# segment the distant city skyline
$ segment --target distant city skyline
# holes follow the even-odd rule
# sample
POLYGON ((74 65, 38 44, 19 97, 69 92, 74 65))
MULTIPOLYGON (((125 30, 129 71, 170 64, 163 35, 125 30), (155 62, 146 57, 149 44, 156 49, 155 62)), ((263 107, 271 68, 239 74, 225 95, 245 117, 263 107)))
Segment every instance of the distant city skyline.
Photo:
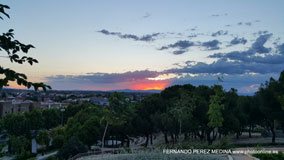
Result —
MULTIPOLYGON (((142 90, 163 89, 171 85, 180 84, 206 85, 221 84, 225 89, 236 88, 241 94, 250 94, 256 91, 260 85, 272 77, 276 78, 284 68, 284 13, 283 9, 284 1, 280 0, 271 1, 265 0, 238 1, 218 0, 214 1, 206 0, 186 0, 174 1, 170 0, 142 1, 120 0, 122 1, 108 0, 103 1, 95 0, 85 0, 81 1, 71 0, 58 1, 54 0, 44 1, 29 0, 23 1, 12 1, 5 0, 1 3, 9 5, 11 9, 7 11, 10 15, 10 19, 6 18, 1 22, 0 31, 5 32, 11 28, 15 29, 15 38, 25 43, 32 43, 36 48, 31 50, 29 54, 39 60, 39 64, 33 66, 13 64, 7 59, 0 59, 1 65, 27 74, 32 81, 43 81, 52 86, 53 89, 62 90, 119 90, 123 89, 142 90), (222 82, 218 81, 218 77, 223 77, 222 82)), ((11 87, 18 88, 13 83, 11 87)))

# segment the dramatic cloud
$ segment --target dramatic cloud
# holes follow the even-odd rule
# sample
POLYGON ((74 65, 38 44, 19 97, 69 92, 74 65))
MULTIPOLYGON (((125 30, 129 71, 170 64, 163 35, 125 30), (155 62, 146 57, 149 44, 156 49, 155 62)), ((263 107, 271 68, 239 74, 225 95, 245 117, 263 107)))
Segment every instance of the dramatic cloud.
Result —
MULTIPOLYGON (((176 84, 185 84, 189 83, 195 85, 213 85, 220 82, 227 90, 233 87, 238 89, 241 94, 251 94, 257 90, 260 84, 265 82, 271 76, 276 77, 284 68, 284 44, 279 44, 273 49, 262 49, 267 41, 272 35, 268 34, 266 35, 261 35, 252 43, 251 47, 243 51, 233 51, 226 53, 216 53, 208 57, 218 59, 212 63, 208 63, 191 61, 185 61, 183 65, 179 64, 176 64, 177 68, 173 68, 162 71, 151 71, 147 70, 119 73, 90 73, 83 75, 62 75, 47 77, 48 83, 57 89, 64 89, 64 86, 72 86, 76 89, 91 90, 106 90, 129 89, 137 90, 158 89, 163 89, 168 86, 176 84), (222 75, 224 79, 222 82, 218 81, 218 76, 222 75), (271 52, 275 50, 275 54, 271 52)), ((188 41, 178 41, 178 42, 164 47, 163 49, 173 49, 177 52, 187 49, 192 46, 201 46, 205 43, 196 43, 188 41)))
POLYGON ((155 38, 156 38, 162 34, 160 33, 156 33, 144 35, 139 37, 139 36, 131 34, 123 34, 119 32, 111 32, 107 30, 103 29, 104 30, 97 31, 105 35, 111 35, 116 36, 122 39, 131 39, 135 41, 143 41, 148 42, 156 40, 155 38))
MULTIPOLYGON (((169 79, 160 78, 168 74, 161 72, 159 78, 153 78, 157 80, 151 80, 146 77, 152 76, 152 73, 158 73, 154 71, 135 71, 132 78, 124 78, 119 81, 112 80, 116 78, 118 74, 122 75, 117 77, 120 77, 126 74, 128 76, 132 73, 115 73, 113 77, 109 74, 103 73, 105 74, 100 73, 100 79, 111 79, 106 82, 93 80, 98 78, 97 73, 95 74, 93 73, 88 76, 84 75, 74 75, 72 76, 60 75, 52 77, 48 77, 48 83, 53 85, 52 86, 57 89, 66 89, 68 85, 68 89, 91 90, 114 90, 129 89, 138 90, 159 89, 163 89, 171 85, 180 84, 187 84, 189 83, 195 85, 213 85, 221 82, 225 89, 228 90, 232 87, 238 89, 240 94, 251 94, 257 90, 260 84, 265 82, 267 79, 267 77, 276 76, 273 74, 261 74, 255 75, 247 74, 243 75, 239 74, 235 75, 223 75, 223 82, 218 81, 219 75, 209 74, 207 73, 196 76, 191 76, 190 74, 186 74, 183 76, 174 76, 169 79), (136 78, 137 74, 142 73, 143 76, 136 78)), ((181 73, 191 73, 192 71, 185 70, 181 73)), ((180 70, 172 70, 172 72, 180 72, 180 70)), ((217 73, 215 72, 211 71, 213 73, 217 73)))
POLYGON ((216 50, 220 49, 219 44, 221 44, 221 42, 217 40, 213 40, 209 41, 201 43, 201 46, 207 48, 207 50, 216 50))
POLYGON ((211 36, 216 37, 216 36, 227 35, 228 33, 228 31, 220 30, 218 31, 214 33, 213 32, 211 36))
POLYGON ((263 34, 265 35, 260 35, 252 45, 251 49, 258 53, 267 53, 271 51, 271 48, 268 48, 264 47, 264 45, 267 41, 272 35, 273 34, 263 34))
POLYGON ((242 44, 246 44, 247 42, 247 40, 246 39, 242 37, 241 39, 240 37, 236 37, 230 41, 230 45, 235 45, 242 44))
POLYGON ((176 43, 161 47, 160 50, 163 50, 171 48, 186 49, 190 47, 195 45, 193 42, 185 40, 179 40, 181 41, 177 41, 176 43))
POLYGON ((260 63, 254 63, 256 62, 249 63, 245 63, 237 61, 228 61, 224 59, 220 59, 215 62, 208 64, 200 62, 193 66, 187 66, 183 68, 171 69, 166 72, 172 73, 176 73, 183 74, 181 73, 201 74, 230 74, 228 75, 237 74, 258 73, 260 74, 277 73, 281 72, 284 69, 283 64, 273 64, 275 65, 260 63))
POLYGON ((279 53, 279 54, 284 55, 284 43, 280 44, 278 47, 277 45, 277 49, 279 53))
MULTIPOLYGON (((106 90, 109 88, 121 89, 125 88, 136 89, 145 89, 162 88, 169 85, 190 83, 196 85, 209 85, 219 83, 217 77, 222 74, 225 78, 222 85, 226 88, 233 87, 238 89, 244 93, 251 93, 257 90, 260 84, 264 82, 271 76, 277 75, 284 70, 284 43, 270 38, 274 35, 267 31, 260 31, 253 33, 254 40, 239 34, 234 34, 232 39, 227 40, 228 36, 220 37, 229 34, 230 30, 220 30, 211 34, 194 32, 196 27, 185 30, 191 34, 184 32, 173 32, 157 33, 140 36, 129 34, 125 34, 118 32, 111 32, 107 30, 98 31, 102 34, 116 36, 122 39, 130 39, 136 41, 154 41, 161 35, 165 38, 174 38, 176 41, 166 44, 164 43, 156 50, 169 51, 173 54, 178 55, 186 53, 192 48, 204 51, 212 61, 197 62, 186 59, 182 62, 175 63, 174 67, 169 69, 157 72, 148 70, 119 73, 93 73, 84 75, 70 76, 65 76, 61 75, 48 78, 50 82, 65 80, 70 83, 73 82, 80 82, 106 90), (202 35, 200 39, 191 38, 202 35), (211 54, 214 49, 215 53, 211 54), (165 79, 160 77, 167 77, 165 79), (207 38, 209 40, 203 40, 207 38)), ((253 21, 251 22, 240 22, 236 25, 250 26, 259 21, 253 21)), ((146 14, 144 18, 147 18, 151 14, 146 14)), ((221 15, 211 15, 217 18, 221 15)))
POLYGON ((151 77, 155 77, 159 75, 159 72, 145 70, 143 71, 137 71, 121 73, 89 73, 85 75, 75 76, 70 75, 62 76, 48 77, 51 79, 78 79, 82 79, 91 81, 95 83, 113 83, 117 82, 118 83, 128 81, 135 81, 144 80, 151 77))
POLYGON ((180 40, 175 43, 164 46, 163 46, 157 50, 163 50, 174 49, 174 51, 172 53, 176 55, 182 54, 186 52, 187 52, 190 47, 198 46, 205 47, 207 51, 208 50, 216 50, 220 49, 219 44, 221 44, 221 42, 217 40, 213 40, 205 42, 194 42, 186 40, 180 40))
POLYGON ((271 53, 272 49, 264 47, 264 46, 267 41, 273 34, 268 34, 264 35, 260 35, 255 41, 249 49, 244 51, 234 51, 227 53, 218 53, 208 56, 210 58, 217 58, 218 60, 211 64, 204 64, 204 63, 191 67, 190 70, 192 71, 208 70, 209 73, 214 71, 222 73, 231 74, 257 73, 262 74, 273 73, 277 73, 281 72, 284 68, 284 55, 282 54, 283 50, 283 44, 277 46, 278 50, 278 53, 271 53))
MULTIPOLYGON (((185 63, 185 66, 179 66, 179 68, 173 68, 163 72, 168 74, 173 73, 178 75, 189 74, 200 75, 204 74, 208 75, 221 74, 229 75, 262 74, 260 75, 269 74, 279 74, 284 68, 284 44, 277 45, 275 49, 277 52, 273 53, 271 48, 264 47, 265 44, 273 34, 267 34, 265 35, 260 35, 252 44, 250 48, 244 51, 233 51, 226 53, 218 53, 208 56, 210 58, 216 58, 217 60, 212 63, 208 63, 198 62, 198 63, 190 61, 185 63)), ((254 88, 255 84, 251 84, 246 87, 247 90, 254 88)), ((216 47, 217 42, 214 43, 207 46, 213 46, 212 48, 216 47)), ((239 38, 242 40, 238 40, 238 43, 244 43, 242 38, 239 38)))
MULTIPOLYGON (((280 58, 278 54, 276 56, 275 54, 273 55, 270 54, 262 56, 256 55, 257 53, 260 54, 265 54, 270 52, 272 48, 268 48, 264 47, 264 45, 267 41, 272 35, 273 34, 267 34, 265 35, 260 35, 251 46, 248 50, 242 51, 234 51, 227 53, 218 53, 208 56, 210 58, 220 58, 234 60, 242 61, 247 62, 252 62, 256 61, 259 62, 263 61, 263 62, 271 60, 272 63, 275 63, 275 59, 277 62, 277 58, 280 58)), ((279 46, 278 46, 278 47, 282 48, 279 46)))
POLYGON ((162 46, 159 50, 175 49, 177 49, 173 51, 173 54, 177 54, 176 55, 185 53, 186 52, 187 52, 189 47, 195 46, 195 43, 190 41, 184 40, 179 40, 181 41, 177 41, 176 43, 165 46, 162 46))
POLYGON ((143 90, 152 89, 163 89, 169 85, 169 80, 165 79, 160 79, 162 78, 156 80, 153 78, 160 76, 161 74, 160 72, 145 70, 143 71, 138 71, 119 73, 91 73, 83 75, 59 75, 55 76, 47 77, 48 83, 58 89, 63 89, 67 85, 71 87, 70 89, 74 89, 93 90, 102 90, 125 89, 143 90))
POLYGON ((254 53, 252 52, 246 51, 240 52, 242 51, 232 51, 234 52, 230 52, 225 54, 218 53, 213 55, 208 56, 211 58, 230 59, 228 60, 240 61, 244 63, 251 63, 256 64, 254 63, 261 64, 272 64, 270 65, 279 64, 284 64, 284 55, 276 54, 261 56, 251 55, 254 53))

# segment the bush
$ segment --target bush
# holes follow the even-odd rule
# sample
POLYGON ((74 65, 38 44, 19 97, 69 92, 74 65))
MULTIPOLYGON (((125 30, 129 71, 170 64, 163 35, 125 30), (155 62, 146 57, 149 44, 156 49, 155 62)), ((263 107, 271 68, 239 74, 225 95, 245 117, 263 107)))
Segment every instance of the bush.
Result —
POLYGON ((49 157, 45 160, 58 160, 60 159, 54 156, 50 156, 52 157, 49 157))
POLYGON ((265 137, 269 137, 270 135, 270 134, 267 130, 263 129, 261 132, 261 136, 265 137))
POLYGON ((222 139, 217 143, 215 147, 219 149, 226 149, 234 147, 233 146, 228 137, 222 137, 224 138, 220 138, 222 139))
POLYGON ((77 137, 73 137, 71 138, 67 141, 59 151, 57 155, 60 159, 67 159, 76 155, 80 153, 83 153, 88 151, 88 148, 85 146, 83 144, 77 137))
POLYGON ((10 150, 9 150, 11 154, 21 155, 20 157, 25 154, 25 152, 30 150, 30 147, 31 145, 29 140, 23 136, 10 136, 9 139, 8 143, 9 143, 10 150))
POLYGON ((252 156, 259 158, 261 160, 283 160, 284 158, 284 154, 283 153, 279 153, 277 154, 255 154, 252 156))
POLYGON ((55 137, 54 138, 52 141, 52 148, 57 148, 55 149, 60 148, 63 146, 64 142, 64 136, 63 135, 59 135, 55 137))
POLYGON ((16 160, 21 160, 34 159, 32 156, 32 154, 28 151, 24 151, 22 152, 16 156, 16 160))
POLYGON ((195 148, 193 149, 229 149, 234 147, 234 146, 230 141, 228 137, 223 137, 219 140, 217 140, 211 145, 207 145, 209 144, 205 141, 195 141, 197 140, 189 141, 184 141, 180 143, 172 144, 171 143, 167 144, 162 144, 157 147, 161 149, 168 148, 186 149, 192 148, 191 149, 195 148))

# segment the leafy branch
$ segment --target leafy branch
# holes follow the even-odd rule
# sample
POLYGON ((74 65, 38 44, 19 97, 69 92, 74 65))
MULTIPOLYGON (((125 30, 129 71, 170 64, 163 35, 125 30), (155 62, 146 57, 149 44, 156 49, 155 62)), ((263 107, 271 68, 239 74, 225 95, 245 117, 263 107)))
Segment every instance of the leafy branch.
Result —
MULTIPOLYGON (((25 56, 21 56, 17 53, 22 52, 28 55, 28 53, 31 48, 35 48, 33 45, 29 44, 24 44, 14 38, 14 30, 9 28, 8 32, 4 33, 0 36, 0 52, 6 52, 7 56, 2 56, 0 57, 5 57, 10 59, 11 63, 15 63, 22 64, 27 62, 28 64, 33 65, 34 63, 38 63, 38 60, 28 56, 24 55, 25 56)), ((38 83, 29 82, 26 75, 22 73, 19 73, 11 69, 0 66, 0 75, 2 75, 0 79, 0 89, 4 87, 5 86, 9 86, 9 81, 16 81, 17 85, 22 85, 28 88, 29 88, 33 87, 36 91, 41 88, 45 91, 48 89, 51 89, 51 87, 43 83, 42 82, 38 83)), ((10 9, 10 7, 6 5, 0 4, 0 19, 4 20, 3 19, 3 15, 9 18, 10 18, 9 14, 6 13, 6 9, 10 9)))

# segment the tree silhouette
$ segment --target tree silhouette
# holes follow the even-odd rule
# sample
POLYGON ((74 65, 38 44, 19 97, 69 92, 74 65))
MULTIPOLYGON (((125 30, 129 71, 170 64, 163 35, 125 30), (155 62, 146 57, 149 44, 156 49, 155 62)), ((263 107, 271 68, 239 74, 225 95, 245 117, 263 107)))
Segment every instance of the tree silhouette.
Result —
MULTIPOLYGON (((9 29, 7 33, 2 33, 2 35, 0 35, 0 53, 6 53, 7 55, 8 56, 3 56, 1 55, 2 58, 6 58, 10 59, 11 63, 25 64, 26 62, 32 65, 39 62, 37 60, 31 57, 27 56, 27 54, 31 48, 34 48, 34 46, 30 44, 24 44, 14 38, 14 31, 13 29, 9 29), (19 54, 21 52, 25 54, 24 56, 23 56, 19 54)), ((22 85, 28 88, 29 88, 33 87, 36 91, 37 89, 42 88, 45 92, 47 88, 48 89, 51 89, 51 87, 41 82, 42 83, 37 83, 29 82, 26 75, 22 73, 19 73, 11 69, 0 66, 0 76, 1 74, 0 83, 0 89, 1 89, 5 86, 9 86, 8 82, 13 81, 15 81, 18 85, 22 85)), ((10 18, 8 13, 7 15, 6 10, 10 9, 10 7, 6 5, 0 4, 0 19, 4 20, 2 16, 10 18)))
POLYGON ((208 124, 207 124, 210 129, 208 132, 207 136, 208 144, 210 145, 215 140, 217 135, 218 129, 219 128, 223 126, 224 119, 222 113, 222 112, 224 109, 224 105, 222 102, 224 99, 224 95, 223 90, 221 86, 214 86, 213 89, 215 93, 214 95, 210 96, 210 102, 208 112, 207 111, 209 121, 208 124), (209 132, 213 132, 213 140, 210 135, 211 133, 209 132), (214 131, 217 130, 217 132, 214 131))

